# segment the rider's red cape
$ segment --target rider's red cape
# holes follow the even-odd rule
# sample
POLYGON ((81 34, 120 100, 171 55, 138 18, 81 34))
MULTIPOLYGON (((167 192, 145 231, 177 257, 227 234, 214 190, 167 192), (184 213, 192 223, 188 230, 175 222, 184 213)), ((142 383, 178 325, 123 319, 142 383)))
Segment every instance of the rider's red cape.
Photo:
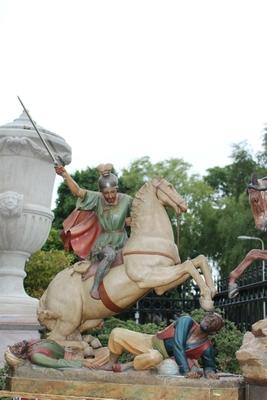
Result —
POLYGON ((65 250, 73 250, 75 254, 79 256, 80 258, 84 258, 88 256, 95 242, 101 231, 101 229, 96 213, 92 211, 78 210, 75 209, 63 222, 63 229, 60 235, 63 241, 65 250))

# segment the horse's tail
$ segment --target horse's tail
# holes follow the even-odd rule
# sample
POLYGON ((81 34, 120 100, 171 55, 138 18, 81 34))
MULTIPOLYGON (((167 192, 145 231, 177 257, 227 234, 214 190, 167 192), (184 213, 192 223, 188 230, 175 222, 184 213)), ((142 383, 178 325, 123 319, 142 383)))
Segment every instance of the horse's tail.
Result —
POLYGON ((47 291, 45 291, 39 301, 38 307, 37 310, 37 317, 40 324, 46 327, 51 330, 52 329, 53 329, 56 322, 59 317, 60 319, 60 315, 46 308, 46 301, 47 291))

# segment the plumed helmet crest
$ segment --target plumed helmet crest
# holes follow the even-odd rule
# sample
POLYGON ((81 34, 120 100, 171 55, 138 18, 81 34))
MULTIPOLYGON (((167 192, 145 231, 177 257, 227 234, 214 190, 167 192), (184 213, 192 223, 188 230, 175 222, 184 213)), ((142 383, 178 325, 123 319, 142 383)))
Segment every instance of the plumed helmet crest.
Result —
POLYGON ((100 176, 98 182, 100 191, 101 191, 106 188, 117 188, 118 186, 118 180, 117 176, 112 173, 113 165, 109 163, 107 164, 100 164, 97 168, 98 172, 99 170, 100 176))

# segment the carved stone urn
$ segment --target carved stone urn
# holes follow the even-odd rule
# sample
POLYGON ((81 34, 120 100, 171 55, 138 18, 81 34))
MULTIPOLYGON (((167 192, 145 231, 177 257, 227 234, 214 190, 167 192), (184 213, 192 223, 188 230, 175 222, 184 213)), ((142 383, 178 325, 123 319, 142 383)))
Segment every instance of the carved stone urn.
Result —
MULTIPOLYGON (((0 257, 0 324, 37 324, 36 314, 37 300, 28 296, 24 290, 23 281, 26 275, 24 269, 26 260, 44 244, 48 236, 53 218, 51 210, 51 203, 55 174, 53 162, 47 151, 24 111, 19 118, 12 122, 0 127, 0 257)), ((63 138, 37 125, 39 130, 57 159, 62 160, 65 164, 69 164, 71 160, 71 148, 63 138)))

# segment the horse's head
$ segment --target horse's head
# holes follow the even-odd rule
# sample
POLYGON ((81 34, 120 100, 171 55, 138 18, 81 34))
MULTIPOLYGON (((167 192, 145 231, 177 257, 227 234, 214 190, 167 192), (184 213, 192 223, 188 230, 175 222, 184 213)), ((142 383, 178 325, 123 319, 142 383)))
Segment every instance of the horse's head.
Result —
POLYGON ((169 206, 173 208, 175 210, 176 214, 179 214, 187 211, 187 205, 185 201, 181 195, 177 192, 173 185, 168 182, 167 180, 163 179, 153 179, 152 183, 155 189, 155 193, 157 197, 164 206, 169 206))
POLYGON ((255 175, 253 175, 251 183, 248 186, 247 191, 249 196, 249 200, 251 207, 252 213, 254 217, 256 229, 265 232, 267 231, 267 178, 257 179, 255 175))

